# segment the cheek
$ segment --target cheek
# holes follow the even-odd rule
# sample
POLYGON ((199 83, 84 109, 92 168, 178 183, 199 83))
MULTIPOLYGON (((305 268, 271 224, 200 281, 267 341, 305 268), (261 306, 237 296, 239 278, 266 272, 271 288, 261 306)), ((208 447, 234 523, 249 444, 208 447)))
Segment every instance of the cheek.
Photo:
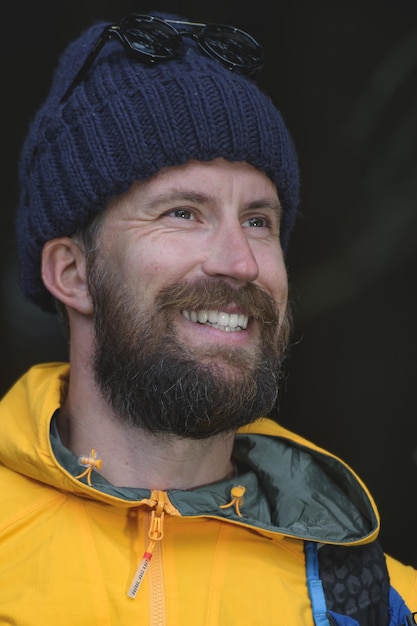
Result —
POLYGON ((283 274, 277 277, 277 281, 273 288, 272 296, 277 305, 279 309, 283 310, 284 307, 286 307, 288 300, 288 284, 286 278, 286 273, 284 278, 283 274))
POLYGON ((261 254, 257 255, 257 259, 260 270, 258 281, 261 285, 273 298, 276 303, 281 307, 287 303, 288 293, 288 285, 287 272, 281 248, 274 250, 266 250, 261 254))
POLYGON ((176 282, 181 279, 195 267, 196 262, 189 250, 177 245, 171 245, 165 242, 165 245, 141 246, 140 250, 130 259, 128 271, 133 280, 144 288, 148 286, 151 291, 157 291, 162 286, 176 282))

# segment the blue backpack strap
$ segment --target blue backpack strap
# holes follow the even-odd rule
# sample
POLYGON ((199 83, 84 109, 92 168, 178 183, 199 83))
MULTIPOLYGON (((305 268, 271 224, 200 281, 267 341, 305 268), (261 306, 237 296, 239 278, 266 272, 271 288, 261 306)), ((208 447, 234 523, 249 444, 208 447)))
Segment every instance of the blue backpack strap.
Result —
POLYGON ((385 623, 389 626, 411 626, 416 623, 417 613, 411 613, 400 594, 390 585, 384 554, 378 542, 364 545, 360 549, 326 545, 320 548, 326 558, 319 557, 318 545, 314 542, 304 542, 305 550, 307 585, 311 602, 314 622, 316 626, 377 626, 385 623), (364 566, 360 583, 353 586, 346 596, 347 587, 339 587, 343 577, 342 574, 355 572, 357 577, 364 566), (345 610, 349 605, 348 613, 360 613, 361 617, 360 621, 347 615, 345 610), (358 609, 358 602, 362 603, 367 597, 368 601, 364 605, 366 613, 358 609), (341 606, 335 600, 340 593, 341 606), (373 571, 373 581, 368 578, 373 571), (353 553, 353 564, 349 559, 353 553), (319 577, 325 573, 324 581, 319 577), (326 600, 329 593, 330 605, 326 600), (372 587, 373 593, 367 594, 372 587), (319 571, 324 567, 324 572, 319 571), (337 611, 343 610, 343 614, 337 611))
POLYGON ((347 618, 348 621, 339 621, 337 614, 328 614, 322 581, 319 576, 318 551, 316 542, 305 541, 304 546, 306 565, 307 585, 310 598, 315 626, 352 626, 357 625, 357 622, 347 618))
POLYGON ((391 586, 389 592, 390 626, 410 626, 417 623, 415 620, 417 613, 411 613, 400 594, 391 586))
POLYGON ((306 564, 307 585, 310 598, 315 626, 331 626, 327 616, 327 610, 323 587, 321 579, 319 577, 319 572, 317 548, 317 543, 306 541, 304 545, 306 564))

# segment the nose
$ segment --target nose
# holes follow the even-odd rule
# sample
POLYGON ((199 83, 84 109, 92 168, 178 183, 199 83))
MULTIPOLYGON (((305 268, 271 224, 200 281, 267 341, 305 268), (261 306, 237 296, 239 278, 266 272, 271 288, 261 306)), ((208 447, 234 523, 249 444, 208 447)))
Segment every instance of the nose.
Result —
POLYGON ((259 274, 259 270, 258 263, 249 241, 245 233, 245 229, 238 222, 232 226, 219 228, 211 239, 207 256, 203 264, 202 268, 205 273, 210 276, 224 277, 231 278, 238 282, 252 282, 256 280, 259 274))

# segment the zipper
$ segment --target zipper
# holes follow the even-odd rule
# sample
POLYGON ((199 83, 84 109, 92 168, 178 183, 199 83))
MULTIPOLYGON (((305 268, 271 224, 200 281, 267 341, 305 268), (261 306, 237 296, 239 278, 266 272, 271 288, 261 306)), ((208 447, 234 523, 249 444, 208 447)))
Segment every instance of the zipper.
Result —
MULTIPOLYGON (((156 546, 163 539, 163 528, 165 512, 173 514, 173 508, 166 492, 158 490, 153 490, 148 505, 151 509, 151 518, 148 533, 149 542, 136 571, 127 593, 128 597, 134 599, 138 592, 148 569, 156 546)), ((245 492, 245 487, 241 485, 235 485, 231 490, 231 499, 229 503, 219 506, 223 509, 234 506, 239 517, 242 517, 240 506, 242 506, 245 492)))
POLYGON ((163 536, 163 524, 166 504, 168 499, 167 494, 163 491, 156 490, 152 492, 152 500, 155 500, 155 504, 152 510, 151 515, 150 527, 148 532, 149 542, 136 571, 127 594, 131 598, 135 598, 143 580, 152 558, 156 543, 162 540, 163 536))

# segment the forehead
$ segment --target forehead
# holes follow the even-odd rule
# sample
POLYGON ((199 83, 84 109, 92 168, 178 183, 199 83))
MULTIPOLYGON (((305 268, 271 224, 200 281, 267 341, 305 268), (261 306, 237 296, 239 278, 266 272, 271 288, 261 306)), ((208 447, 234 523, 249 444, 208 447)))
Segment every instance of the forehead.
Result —
POLYGON ((155 176, 144 183, 144 185, 161 186, 173 184, 187 184, 192 183, 203 186, 206 185, 210 186, 214 180, 230 182, 234 179, 242 185, 249 176, 252 185, 255 184, 258 186, 276 193, 276 187, 270 178, 265 174, 248 163, 241 161, 228 161, 222 158, 218 158, 211 161, 190 161, 184 165, 180 165, 176 167, 168 167, 160 170, 155 176))
POLYGON ((111 210, 121 205, 128 205, 139 197, 142 203, 147 201, 156 203, 179 197, 183 194, 191 199, 194 193, 196 199, 205 199, 210 203, 235 202, 241 204, 265 200, 280 207, 276 186, 266 174, 245 162, 231 162, 221 158, 206 162, 198 161, 191 161, 183 165, 161 169, 155 176, 144 181, 135 181, 128 191, 110 202, 107 208, 111 210))

